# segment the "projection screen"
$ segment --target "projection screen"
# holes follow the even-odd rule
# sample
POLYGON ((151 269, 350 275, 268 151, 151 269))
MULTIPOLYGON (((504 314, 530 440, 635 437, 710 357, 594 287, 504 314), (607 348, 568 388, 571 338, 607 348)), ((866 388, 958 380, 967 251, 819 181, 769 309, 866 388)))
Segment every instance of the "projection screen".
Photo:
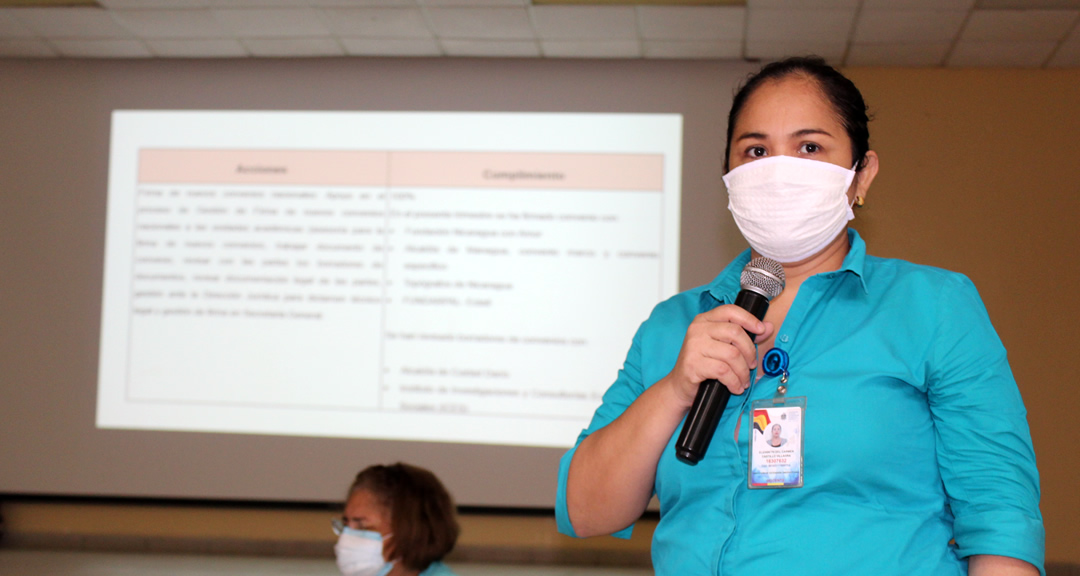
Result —
POLYGON ((641 318, 677 289, 682 118, 674 115, 176 111, 118 111, 113 113, 97 425, 112 428, 254 433, 569 448, 594 411, 641 318))

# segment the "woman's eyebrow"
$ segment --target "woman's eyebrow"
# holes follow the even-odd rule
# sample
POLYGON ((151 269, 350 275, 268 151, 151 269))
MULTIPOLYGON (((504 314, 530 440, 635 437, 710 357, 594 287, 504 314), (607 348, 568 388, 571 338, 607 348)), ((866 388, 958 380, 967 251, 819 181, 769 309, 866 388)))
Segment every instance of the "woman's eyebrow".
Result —
POLYGON ((762 133, 752 132, 748 132, 740 135, 734 140, 737 142, 748 139, 766 139, 766 135, 762 133))
POLYGON ((792 133, 790 137, 801 137, 809 135, 823 135, 833 137, 833 135, 827 131, 823 129, 817 128, 805 128, 792 133))

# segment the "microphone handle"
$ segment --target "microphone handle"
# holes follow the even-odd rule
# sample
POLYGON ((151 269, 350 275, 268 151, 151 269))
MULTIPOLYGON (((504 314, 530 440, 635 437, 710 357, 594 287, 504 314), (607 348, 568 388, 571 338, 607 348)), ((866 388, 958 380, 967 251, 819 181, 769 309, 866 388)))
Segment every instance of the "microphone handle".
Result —
MULTIPOLYGON (((676 454, 679 459, 692 465, 697 463, 704 457, 722 415, 731 395, 728 388, 715 379, 709 379, 700 384, 692 406, 688 413, 682 430, 675 446, 676 454)), ((734 304, 750 312, 759 320, 763 319, 770 303, 767 297, 750 290, 744 289, 738 293, 734 304)), ((746 331, 752 341, 756 336, 753 332, 746 331)))

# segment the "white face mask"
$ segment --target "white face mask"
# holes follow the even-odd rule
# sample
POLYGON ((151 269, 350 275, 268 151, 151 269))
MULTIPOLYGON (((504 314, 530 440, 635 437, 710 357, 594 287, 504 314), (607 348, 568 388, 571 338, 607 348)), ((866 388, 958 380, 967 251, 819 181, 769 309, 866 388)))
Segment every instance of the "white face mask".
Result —
POLYGON ((735 168, 722 177, 729 194, 729 208, 742 234, 757 253, 782 263, 797 262, 818 253, 837 237, 854 215, 846 195, 855 176, 855 171, 825 162, 786 156, 773 156, 750 162, 735 168))
POLYGON ((338 568, 344 576, 383 576, 388 573, 393 566, 393 562, 386 562, 383 557, 383 537, 378 532, 363 530, 357 530, 345 527, 342 531, 335 546, 335 553, 338 568))

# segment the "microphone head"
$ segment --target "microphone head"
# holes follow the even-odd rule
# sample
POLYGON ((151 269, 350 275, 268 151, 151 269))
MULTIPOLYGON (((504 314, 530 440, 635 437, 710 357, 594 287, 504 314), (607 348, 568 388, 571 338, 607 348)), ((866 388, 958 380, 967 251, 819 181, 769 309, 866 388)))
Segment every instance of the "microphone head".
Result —
POLYGON ((755 292, 770 300, 776 297, 783 291, 785 284, 785 275, 782 265, 774 260, 764 257, 758 257, 752 259, 742 270, 740 278, 740 285, 742 289, 755 292))

